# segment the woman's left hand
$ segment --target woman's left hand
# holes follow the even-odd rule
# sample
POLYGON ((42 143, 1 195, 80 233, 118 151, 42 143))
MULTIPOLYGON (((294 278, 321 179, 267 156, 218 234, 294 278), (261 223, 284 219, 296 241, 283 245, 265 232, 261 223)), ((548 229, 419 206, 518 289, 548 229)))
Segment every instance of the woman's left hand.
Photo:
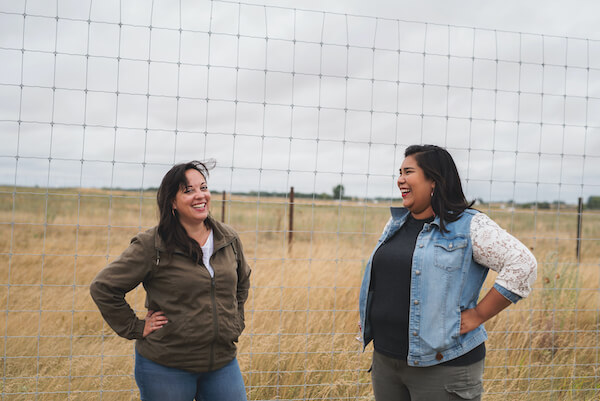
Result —
POLYGON ((461 335, 469 332, 480 326, 485 320, 479 315, 475 307, 470 309, 466 309, 461 312, 460 333, 461 335))

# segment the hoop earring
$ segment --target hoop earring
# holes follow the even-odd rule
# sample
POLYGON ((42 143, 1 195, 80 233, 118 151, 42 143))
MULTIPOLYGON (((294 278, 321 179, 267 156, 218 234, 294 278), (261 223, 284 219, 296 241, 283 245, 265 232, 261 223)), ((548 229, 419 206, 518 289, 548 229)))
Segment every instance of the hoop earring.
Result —
POLYGON ((175 210, 177 209, 172 208, 172 214, 175 218, 176 217, 176 213, 175 210))

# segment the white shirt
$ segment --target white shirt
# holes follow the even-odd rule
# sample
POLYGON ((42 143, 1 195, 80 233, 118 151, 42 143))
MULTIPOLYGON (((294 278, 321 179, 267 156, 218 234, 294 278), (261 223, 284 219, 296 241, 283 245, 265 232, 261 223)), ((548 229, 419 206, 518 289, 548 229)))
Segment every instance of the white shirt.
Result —
POLYGON ((212 230, 211 230, 205 244, 201 246, 203 263, 209 273, 211 277, 214 277, 214 271, 210 263, 210 258, 214 251, 214 243, 213 234, 212 230))

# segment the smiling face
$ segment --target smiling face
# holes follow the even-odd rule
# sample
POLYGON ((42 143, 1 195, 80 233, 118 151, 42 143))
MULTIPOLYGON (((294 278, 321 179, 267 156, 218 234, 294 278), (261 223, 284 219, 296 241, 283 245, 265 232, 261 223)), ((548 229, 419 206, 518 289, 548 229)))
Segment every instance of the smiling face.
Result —
POLYGON ((434 215, 431 203, 431 195, 435 185, 434 181, 425 177, 424 171, 419 167, 415 158, 412 154, 404 159, 400 169, 400 174, 397 183, 402 195, 403 201, 403 206, 409 210, 414 218, 419 219, 425 219, 434 215))
POLYGON ((177 215, 181 224, 189 231, 188 228, 192 228, 199 224, 202 224, 208 216, 209 211, 211 194, 208 189, 205 177, 198 171, 194 169, 188 169, 185 173, 187 184, 185 187, 181 187, 173 201, 173 209, 177 210, 177 215))

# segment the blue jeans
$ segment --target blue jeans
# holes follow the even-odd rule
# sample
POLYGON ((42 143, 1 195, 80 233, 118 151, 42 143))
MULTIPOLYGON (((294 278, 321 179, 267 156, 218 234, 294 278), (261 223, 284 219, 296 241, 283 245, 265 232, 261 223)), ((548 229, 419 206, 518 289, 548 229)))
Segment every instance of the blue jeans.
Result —
POLYGON ((140 391, 141 401, 247 401, 245 387, 237 359, 234 359, 224 367, 215 371, 200 373, 194 373, 161 365, 141 356, 136 349, 135 356, 135 379, 140 391))

